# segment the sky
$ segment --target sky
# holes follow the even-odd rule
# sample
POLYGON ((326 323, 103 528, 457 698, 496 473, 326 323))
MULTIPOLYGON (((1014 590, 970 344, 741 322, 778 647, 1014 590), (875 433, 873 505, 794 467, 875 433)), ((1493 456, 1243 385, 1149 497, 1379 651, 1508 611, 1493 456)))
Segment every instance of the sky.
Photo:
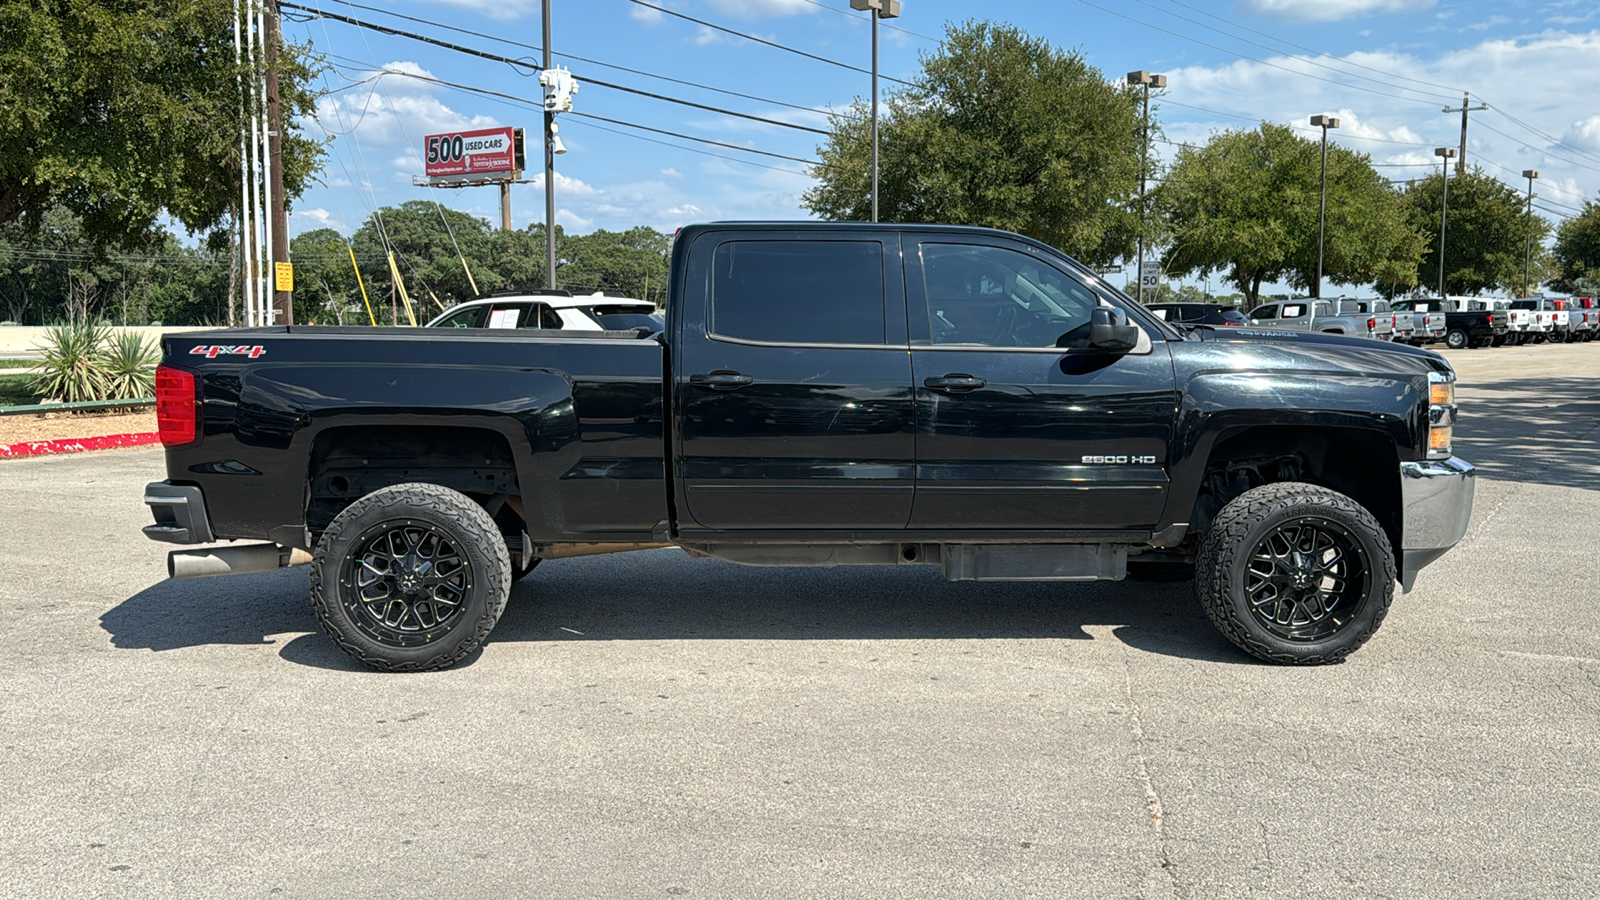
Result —
MULTIPOLYGON (((1523 169, 1536 169, 1535 210, 1555 225, 1600 195, 1600 92, 1588 73, 1600 65, 1600 3, 1595 0, 1236 0, 1014 0, 1010 4, 903 0, 901 14, 880 27, 880 89, 916 75, 920 55, 934 50, 947 25, 976 17, 1007 21, 1064 49, 1075 50, 1110 80, 1137 69, 1168 75, 1168 86, 1151 104, 1166 137, 1152 152, 1168 158, 1180 142, 1204 143, 1212 134, 1271 121, 1317 138, 1310 116, 1330 113, 1342 122, 1329 141, 1363 153, 1391 180, 1419 177, 1438 165, 1433 148, 1459 145, 1463 94, 1470 94, 1470 119, 1466 161, 1524 191, 1523 169)), ((646 225, 665 231, 699 220, 809 218, 800 198, 812 183, 801 160, 813 160, 824 135, 658 100, 591 83, 591 79, 720 109, 825 131, 828 112, 870 95, 870 64, 870 23, 845 0, 551 0, 554 62, 570 68, 580 84, 573 109, 613 122, 562 115, 555 181, 558 223, 572 233, 646 225), (669 14, 678 13, 811 55, 803 56, 669 14), (725 147, 664 135, 662 131, 735 146, 725 147)), ((306 43, 336 66, 321 79, 318 122, 306 122, 307 134, 330 141, 323 178, 293 206, 291 233, 327 226, 349 234, 377 208, 423 198, 499 223, 498 191, 490 186, 446 191, 416 186, 425 134, 504 125, 525 127, 535 142, 542 117, 530 106, 411 77, 415 75, 541 101, 537 72, 330 20, 285 21, 285 39, 306 43)), ((362 8, 336 0, 297 0, 305 6, 420 33, 497 55, 538 61, 542 25, 540 0, 395 0, 362 8), (390 12, 480 33, 482 37, 397 18, 390 12)), ((544 220, 543 175, 530 148, 530 182, 512 188, 513 227, 544 220)))

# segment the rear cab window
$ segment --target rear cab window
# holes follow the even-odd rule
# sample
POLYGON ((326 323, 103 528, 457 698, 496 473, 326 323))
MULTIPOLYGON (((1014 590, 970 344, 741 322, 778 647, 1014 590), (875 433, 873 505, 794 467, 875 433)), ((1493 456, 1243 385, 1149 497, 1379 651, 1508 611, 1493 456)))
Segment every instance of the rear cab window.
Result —
POLYGON ((716 246, 712 262, 712 299, 708 332, 715 337, 748 342, 779 344, 836 344, 882 346, 887 340, 883 243, 877 240, 746 240, 727 241, 716 246))

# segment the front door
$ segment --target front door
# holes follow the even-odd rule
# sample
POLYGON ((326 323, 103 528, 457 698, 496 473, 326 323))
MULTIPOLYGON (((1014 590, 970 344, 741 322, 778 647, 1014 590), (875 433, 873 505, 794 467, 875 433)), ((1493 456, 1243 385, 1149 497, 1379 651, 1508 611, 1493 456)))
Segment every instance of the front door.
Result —
POLYGON ((699 233, 688 253, 686 280, 696 301, 675 309, 674 397, 677 405, 679 497, 694 527, 721 530, 819 530, 902 529, 909 519, 914 485, 914 415, 899 238, 895 233, 862 230, 829 234, 742 230, 699 233))
POLYGON ((1155 526, 1166 500, 1168 454, 1177 400, 1171 359, 1164 340, 1143 338, 1135 351, 1118 357, 1087 348, 1091 310, 1111 299, 1037 247, 1000 238, 929 237, 907 247, 906 271, 914 385, 917 392, 917 477, 912 529, 1096 530, 1155 526))

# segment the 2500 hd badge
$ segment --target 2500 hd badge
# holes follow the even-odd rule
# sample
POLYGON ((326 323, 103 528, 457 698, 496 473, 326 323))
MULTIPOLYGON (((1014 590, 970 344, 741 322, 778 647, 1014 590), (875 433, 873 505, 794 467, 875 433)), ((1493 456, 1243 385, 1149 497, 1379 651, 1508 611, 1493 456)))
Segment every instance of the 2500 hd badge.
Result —
POLYGON ((1138 455, 1094 456, 1086 455, 1081 458, 1082 464, 1154 464, 1158 461, 1154 455, 1138 455))

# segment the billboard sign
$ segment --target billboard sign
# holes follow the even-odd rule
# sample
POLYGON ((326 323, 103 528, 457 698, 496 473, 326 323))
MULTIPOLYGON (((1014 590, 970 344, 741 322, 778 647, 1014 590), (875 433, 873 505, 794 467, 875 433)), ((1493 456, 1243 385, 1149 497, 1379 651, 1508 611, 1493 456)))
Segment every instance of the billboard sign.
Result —
POLYGON ((483 177, 512 173, 516 169, 515 136, 513 127, 497 128, 429 135, 424 140, 425 175, 430 178, 458 176, 483 177))

